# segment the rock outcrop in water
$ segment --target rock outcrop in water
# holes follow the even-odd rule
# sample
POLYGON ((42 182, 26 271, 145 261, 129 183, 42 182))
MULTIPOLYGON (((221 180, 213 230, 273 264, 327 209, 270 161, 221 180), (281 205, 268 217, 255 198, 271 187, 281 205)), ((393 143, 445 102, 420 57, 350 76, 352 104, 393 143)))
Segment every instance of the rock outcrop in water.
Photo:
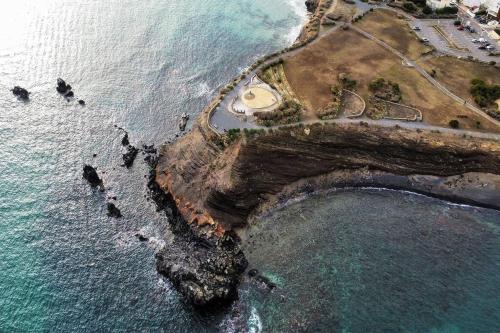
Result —
POLYGON ((129 145, 128 144, 126 153, 124 153, 122 157, 124 162, 124 166, 128 168, 129 168, 132 166, 139 151, 138 149, 131 145, 129 145))
POLYGON ((234 300, 237 296, 236 292, 240 277, 248 265, 244 255, 233 235, 228 234, 219 239, 208 239, 194 236, 189 240, 176 241, 170 246, 159 251, 156 255, 158 272, 168 277, 189 302, 197 306, 203 306, 228 303, 234 300))
POLYGON ((57 80, 57 85, 56 89, 60 94, 64 95, 68 93, 72 89, 71 85, 67 84, 63 79, 59 78, 57 80))
POLYGON ((108 213, 106 214, 110 217, 117 218, 121 218, 122 216, 122 214, 120 210, 118 209, 114 203, 107 203, 107 207, 108 213))
POLYGON ((102 185, 102 181, 98 175, 96 170, 97 169, 89 165, 85 165, 83 168, 83 178, 87 180, 90 184, 93 187, 97 187, 102 185))
POLYGON ((30 92, 24 88, 23 88, 19 86, 15 86, 12 90, 12 93, 19 98, 25 101, 29 100, 29 98, 30 92))

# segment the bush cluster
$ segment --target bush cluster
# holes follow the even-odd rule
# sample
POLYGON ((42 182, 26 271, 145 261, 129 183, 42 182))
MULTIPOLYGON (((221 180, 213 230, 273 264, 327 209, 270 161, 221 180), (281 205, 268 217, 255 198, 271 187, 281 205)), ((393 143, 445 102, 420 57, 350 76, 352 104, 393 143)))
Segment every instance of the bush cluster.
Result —
POLYGON ((445 8, 436 9, 436 14, 444 15, 457 14, 458 12, 458 8, 456 7, 443 7, 445 8))
POLYGON ((280 124, 288 124, 300 121, 300 114, 302 110, 301 105, 294 101, 290 100, 286 100, 281 104, 279 108, 273 111, 266 112, 264 111, 254 113, 258 123, 268 127, 273 126, 280 124))
POLYGON ((490 85, 479 79, 475 79, 471 81, 471 89, 470 91, 476 103, 481 107, 486 107, 490 106, 494 103, 500 98, 500 85, 494 84, 490 85))

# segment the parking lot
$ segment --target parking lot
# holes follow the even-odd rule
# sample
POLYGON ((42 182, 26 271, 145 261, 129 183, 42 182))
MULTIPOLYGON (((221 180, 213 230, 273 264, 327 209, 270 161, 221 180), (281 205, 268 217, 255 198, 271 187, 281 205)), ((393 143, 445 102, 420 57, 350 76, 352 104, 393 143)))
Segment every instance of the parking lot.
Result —
POLYGON ((490 51, 477 49, 480 45, 471 41, 475 39, 483 38, 494 45, 496 44, 489 40, 487 34, 482 31, 478 25, 474 24, 473 19, 464 19, 464 23, 469 20, 475 31, 473 34, 466 29, 458 31, 458 27, 454 25, 454 19, 424 20, 419 20, 415 19, 410 22, 411 26, 418 26, 421 30, 416 32, 419 37, 428 39, 430 44, 434 46, 438 51, 458 57, 466 57, 471 56, 484 62, 494 61, 497 57, 489 56, 490 51))

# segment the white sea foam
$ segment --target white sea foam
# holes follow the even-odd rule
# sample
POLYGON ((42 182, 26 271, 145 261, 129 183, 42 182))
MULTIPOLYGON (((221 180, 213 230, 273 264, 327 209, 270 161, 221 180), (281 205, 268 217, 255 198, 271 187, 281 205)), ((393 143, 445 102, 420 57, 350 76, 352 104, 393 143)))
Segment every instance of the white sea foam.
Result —
POLYGON ((262 322, 260 317, 256 309, 257 308, 252 307, 251 314, 250 319, 249 317, 248 325, 249 333, 261 333, 262 331, 262 322))
POLYGON ((208 83, 204 81, 203 81, 199 83, 197 90, 196 96, 199 97, 207 96, 211 94, 212 92, 208 83))
POLYGON ((286 36, 285 36, 288 43, 293 44, 300 34, 302 27, 306 23, 308 16, 307 10, 303 0, 287 0, 292 9, 295 15, 300 18, 300 23, 296 26, 292 27, 292 29, 288 32, 286 36))

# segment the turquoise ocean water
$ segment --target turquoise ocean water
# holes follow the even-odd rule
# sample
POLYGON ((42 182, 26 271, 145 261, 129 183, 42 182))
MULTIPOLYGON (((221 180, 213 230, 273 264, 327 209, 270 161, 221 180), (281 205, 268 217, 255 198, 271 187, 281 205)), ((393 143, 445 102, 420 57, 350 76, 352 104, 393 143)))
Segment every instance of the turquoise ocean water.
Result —
MULTIPOLYGON (((306 253, 310 258, 309 239, 300 238, 296 229, 294 243, 303 251, 288 259, 289 269, 281 265, 283 251, 293 251, 280 241, 260 243, 257 251, 266 251, 267 256, 248 255, 253 265, 277 280, 279 289, 269 295, 247 280, 241 287, 242 299, 226 312, 216 315, 196 312, 182 302, 174 289, 156 274, 154 266, 154 249, 162 243, 160 235, 169 233, 166 220, 146 198, 146 166, 139 157, 133 168, 127 171, 121 167, 121 134, 114 126, 127 128, 133 145, 159 144, 175 137, 179 117, 184 111, 195 117, 219 88, 259 56, 286 46, 292 41, 305 17, 301 0, 248 0, 228 1, 206 0, 74 0, 0 1, 0 332, 225 332, 294 331, 309 325, 310 330, 360 332, 359 322, 386 318, 390 329, 400 317, 400 327, 412 332, 471 332, 470 327, 479 327, 482 333, 492 322, 483 318, 498 318, 498 304, 486 297, 498 291, 499 261, 498 214, 487 210, 450 207, 438 201, 399 194, 386 197, 367 192, 346 193, 320 200, 314 198, 300 203, 321 209, 303 207, 310 234, 321 238, 315 251, 316 265, 303 266, 306 253), (399 278, 404 286, 410 278, 387 265, 398 252, 398 237, 411 237, 411 224, 404 225, 408 235, 388 233, 418 213, 424 226, 439 221, 433 210, 452 213, 451 223, 442 224, 443 234, 457 223, 465 238, 475 240, 463 254, 474 262, 465 264, 459 255, 441 263, 440 269, 461 277, 447 283, 454 297, 445 310, 438 307, 432 293, 405 292, 406 287, 399 287, 398 297, 379 305, 379 298, 384 288, 396 288, 399 278), (104 175, 104 181, 126 218, 119 220, 108 219, 105 211, 106 195, 92 190, 80 177, 83 163, 93 163, 104 175), (387 248, 364 260, 374 260, 393 285, 371 285, 366 282, 358 261, 367 245, 392 239, 387 248), (373 205, 389 223, 378 232, 363 234, 356 223, 373 205), (76 96, 88 102, 84 108, 59 96, 54 89, 57 77, 65 78, 73 87, 76 96), (340 215, 343 253, 323 236, 338 233, 332 218, 340 215), (8 90, 19 84, 32 92, 30 103, 21 103, 8 90), (303 293, 308 292, 314 298, 320 289, 329 298, 322 304, 304 302, 303 293), (414 307, 416 303, 426 310, 401 314, 392 302, 414 307), (154 237, 151 244, 139 243, 134 235, 139 229, 154 237), (392 207, 399 200, 406 200, 410 205, 392 207), (364 294, 361 290, 378 290, 379 294, 364 294), (302 274, 304 269, 314 272, 308 277, 302 274), (314 316, 316 309, 326 315, 314 316), (411 319, 423 323, 410 325, 411 319), (357 257, 348 250, 355 248, 357 257), (357 210, 347 210, 357 204, 357 210)), ((421 267, 433 266, 441 255, 432 251, 408 269, 414 276, 412 283, 427 286, 433 275, 429 272, 418 274, 421 267)), ((256 236, 268 226, 300 226, 300 221, 280 214, 292 214, 296 206, 291 206, 262 221, 255 229, 256 236)), ((447 237, 422 239, 422 248, 433 247, 443 242, 443 251, 453 251, 459 245, 446 243, 447 237)), ((381 273, 372 264, 368 277, 381 273)))

